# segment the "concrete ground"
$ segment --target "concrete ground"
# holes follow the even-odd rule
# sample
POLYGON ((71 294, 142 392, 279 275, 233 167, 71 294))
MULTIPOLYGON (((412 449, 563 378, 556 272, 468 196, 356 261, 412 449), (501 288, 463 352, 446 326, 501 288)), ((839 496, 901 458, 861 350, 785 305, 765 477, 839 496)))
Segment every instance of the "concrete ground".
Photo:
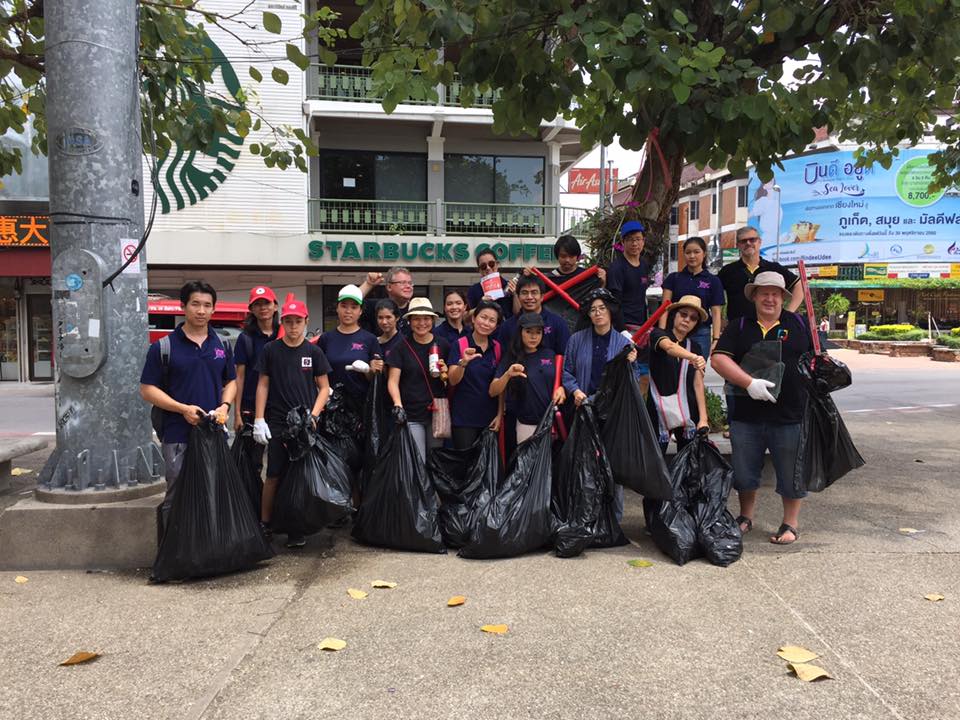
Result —
POLYGON ((767 481, 742 560, 723 570, 698 561, 677 568, 644 536, 638 496, 628 497, 625 530, 635 544, 566 560, 544 553, 500 561, 469 561, 450 555, 420 555, 367 548, 354 543, 345 530, 313 538, 298 555, 285 550, 258 570, 208 581, 156 586, 146 584, 147 570, 117 573, 46 572, 0 573, 0 717, 5 718, 469 718, 811 718, 960 718, 960 538, 959 407, 953 374, 887 365, 861 367, 850 357, 858 383, 873 393, 846 415, 848 427, 868 464, 805 504, 798 543, 777 548, 766 540, 779 523, 779 504, 767 481), (790 675, 775 651, 788 643, 812 649, 834 679, 805 684, 790 675), (908 399, 870 380, 877 371, 926 388, 908 399), (103 656, 85 666, 61 667, 57 664, 79 650, 97 651, 103 656), (348 647, 333 654, 316 648, 328 636, 344 639, 348 647), (506 636, 480 632, 487 623, 509 625, 506 636), (372 580, 395 581, 395 589, 372 590, 372 580), (453 595, 466 595, 466 605, 450 608, 445 603, 453 595), (348 587, 370 592, 364 601, 348 597, 348 587), (651 567, 631 568, 628 559, 652 560, 651 567), (942 594, 942 603, 923 599, 928 593, 942 594))

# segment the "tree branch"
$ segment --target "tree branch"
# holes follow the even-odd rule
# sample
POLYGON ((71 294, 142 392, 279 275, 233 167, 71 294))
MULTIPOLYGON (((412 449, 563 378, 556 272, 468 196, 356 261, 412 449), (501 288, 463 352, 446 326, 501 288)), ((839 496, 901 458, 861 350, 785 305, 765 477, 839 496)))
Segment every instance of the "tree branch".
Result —
POLYGON ((0 46, 0 59, 11 61, 22 66, 33 69, 43 73, 45 68, 42 56, 25 54, 13 51, 6 47, 0 46))

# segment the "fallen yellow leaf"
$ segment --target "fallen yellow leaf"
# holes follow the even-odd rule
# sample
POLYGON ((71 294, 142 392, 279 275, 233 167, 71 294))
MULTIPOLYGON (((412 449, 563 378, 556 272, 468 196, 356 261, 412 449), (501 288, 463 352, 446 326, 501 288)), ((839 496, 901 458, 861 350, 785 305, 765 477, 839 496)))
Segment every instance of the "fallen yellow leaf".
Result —
POLYGON ((910 535, 915 534, 921 532, 917 529, 908 527, 903 527, 898 529, 901 534, 910 535))
POLYGON ((447 606, 449 607, 462 606, 466 601, 466 597, 457 595, 450 598, 447 602, 447 606))
POLYGON ((16 576, 14 580, 15 583, 20 584, 24 584, 28 582, 28 578, 24 576, 16 576))
POLYGON ((348 588, 347 592, 350 597, 354 599, 359 600, 365 599, 369 594, 365 591, 353 588, 348 588))
POLYGON ((822 679, 832 679, 832 676, 824 669, 818 666, 807 663, 789 663, 788 667, 801 681, 810 682, 822 679))
POLYGON ((924 596, 925 599, 932 602, 939 602, 945 599, 945 595, 935 593, 931 593, 924 596))
POLYGON ((391 589, 397 587, 397 583, 388 581, 380 580, 376 580, 371 583, 372 588, 385 589, 391 589))
POLYGON ((495 634, 506 634, 508 631, 508 626, 504 624, 497 624, 493 625, 487 624, 489 625, 483 625, 480 629, 484 632, 495 634))
POLYGON ((635 559, 626 562, 632 567, 639 567, 641 568, 646 567, 650 567, 654 564, 652 561, 640 559, 635 559))
POLYGON ((807 649, 800 646, 794 646, 790 645, 779 648, 777 655, 783 659, 791 663, 807 663, 817 658, 817 654, 807 649))
POLYGON ((327 637, 318 644, 318 649, 333 652, 341 650, 345 648, 347 644, 346 642, 340 639, 331 637, 327 637))
POLYGON ((12 476, 18 476, 28 474, 33 470, 25 468, 15 467, 10 471, 12 476))
POLYGON ((69 666, 89 662, 101 656, 97 652, 79 651, 66 660, 60 663, 61 666, 69 666))

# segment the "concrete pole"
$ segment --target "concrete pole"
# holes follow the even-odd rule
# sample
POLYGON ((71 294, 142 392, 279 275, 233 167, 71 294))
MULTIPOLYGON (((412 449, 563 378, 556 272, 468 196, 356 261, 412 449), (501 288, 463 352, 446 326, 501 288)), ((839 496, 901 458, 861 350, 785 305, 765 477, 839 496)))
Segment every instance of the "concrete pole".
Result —
POLYGON ((122 265, 124 248, 139 242, 144 227, 139 100, 137 5, 133 0, 59 0, 46 5, 46 48, 53 312, 55 361, 57 447, 40 476, 38 499, 69 502, 126 499, 160 490, 162 463, 153 443, 147 406, 138 395, 139 375, 148 341, 146 264, 145 253, 105 289, 102 282, 122 265))

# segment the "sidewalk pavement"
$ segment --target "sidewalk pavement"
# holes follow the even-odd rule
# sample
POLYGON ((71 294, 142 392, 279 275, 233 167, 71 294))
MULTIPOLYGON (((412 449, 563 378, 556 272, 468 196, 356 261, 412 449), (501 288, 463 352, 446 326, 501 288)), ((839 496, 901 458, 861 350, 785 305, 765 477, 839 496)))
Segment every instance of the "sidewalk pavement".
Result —
POLYGON ((955 407, 924 416, 854 415, 847 422, 868 464, 805 504, 799 542, 787 548, 766 541, 780 521, 779 506, 767 480, 742 560, 723 570, 697 560, 679 568, 658 552, 643 531, 639 497, 628 496, 625 530, 635 544, 563 560, 546 552, 500 561, 467 561, 454 556, 401 553, 356 545, 345 530, 313 538, 299 555, 286 550, 259 570, 205 581, 148 586, 147 570, 121 573, 29 572, 23 585, 14 581, 18 573, 0 573, 0 623, 4 660, 0 667, 0 718, 338 718, 635 718, 803 720, 960 717, 960 516, 960 479, 956 435, 946 443, 924 423, 957 426, 960 414, 955 407), (806 684, 791 676, 775 651, 788 643, 810 648, 835 679, 806 684), (79 649, 100 652, 102 657, 87 665, 57 666, 79 649), (332 654, 316 648, 326 636, 344 639, 347 649, 332 654), (484 634, 479 626, 502 623, 510 628, 504 636, 484 634), (369 583, 375 579, 398 582, 395 589, 373 590, 369 583), (453 594, 468 597, 462 608, 445 606, 453 594), (348 587, 370 592, 364 601, 347 596, 348 587), (633 558, 652 560, 651 567, 630 567, 633 558), (930 592, 946 596, 941 603, 923 599, 930 592))

